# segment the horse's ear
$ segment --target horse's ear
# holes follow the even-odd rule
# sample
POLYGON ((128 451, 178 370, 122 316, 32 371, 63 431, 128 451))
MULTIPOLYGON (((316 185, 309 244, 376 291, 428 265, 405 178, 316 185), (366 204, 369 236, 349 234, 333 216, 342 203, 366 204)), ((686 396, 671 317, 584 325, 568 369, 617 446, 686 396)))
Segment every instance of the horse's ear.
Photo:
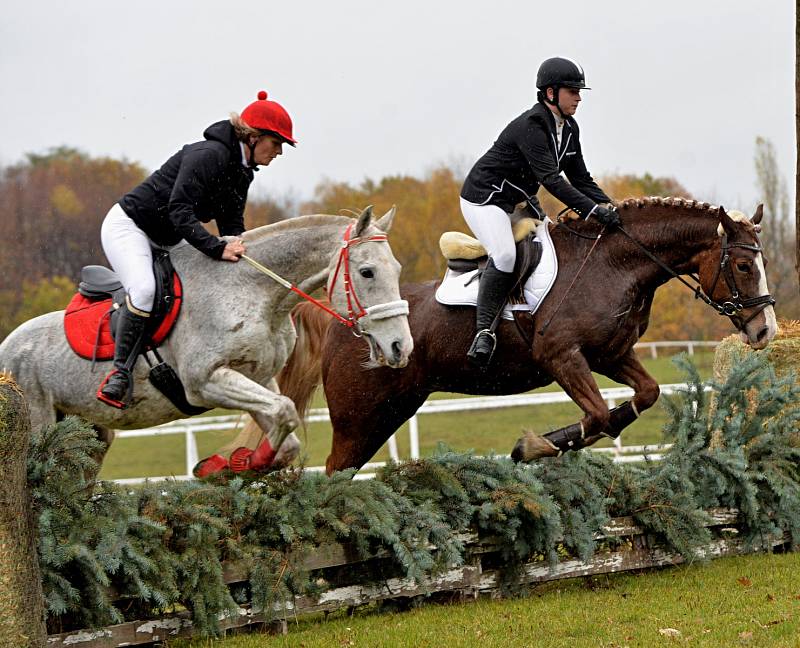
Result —
POLYGON ((735 227, 735 223, 731 217, 727 214, 721 205, 718 209, 718 215, 720 222, 720 226, 718 230, 720 236, 725 232, 730 234, 734 231, 735 227))
POLYGON ((354 236, 356 237, 360 237, 369 225, 371 221, 372 217, 372 210, 373 208, 372 205, 365 207, 359 218, 355 229, 354 236))
POLYGON ((382 217, 375 222, 375 225, 384 232, 388 233, 391 228, 396 211, 396 205, 393 205, 382 217))
POLYGON ((758 225, 761 221, 763 217, 763 204, 759 204, 756 209, 755 213, 751 219, 751 221, 754 225, 758 225))

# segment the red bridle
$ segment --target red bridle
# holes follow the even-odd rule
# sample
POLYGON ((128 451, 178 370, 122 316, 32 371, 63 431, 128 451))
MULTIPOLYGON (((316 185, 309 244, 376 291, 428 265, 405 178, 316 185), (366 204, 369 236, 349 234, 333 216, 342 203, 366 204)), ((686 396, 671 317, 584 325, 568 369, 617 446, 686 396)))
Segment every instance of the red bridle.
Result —
POLYGON ((389 318, 399 315, 408 315, 408 302, 402 299, 375 305, 364 309, 357 297, 350 277, 349 252, 350 247, 367 242, 378 241, 388 241, 387 234, 378 234, 367 237, 350 238, 350 233, 355 223, 351 223, 347 228, 344 234, 336 267, 328 287, 328 292, 330 296, 341 269, 343 276, 348 309, 348 317, 343 316, 277 274, 246 255, 241 257, 257 269, 296 294, 320 308, 347 327, 353 329, 354 335, 359 336, 361 331, 358 323, 361 318, 368 316, 376 320, 389 318))
POLYGON ((336 267, 328 286, 328 294, 331 295, 341 269, 342 272, 345 295, 347 300, 348 314, 347 318, 321 305, 324 309, 345 325, 352 328, 356 326, 358 321, 367 314, 357 297, 354 287, 351 280, 349 260, 349 249, 358 244, 370 241, 388 241, 387 234, 378 234, 367 237, 350 238, 350 233, 354 223, 351 223, 347 228, 343 237, 342 245, 336 267))

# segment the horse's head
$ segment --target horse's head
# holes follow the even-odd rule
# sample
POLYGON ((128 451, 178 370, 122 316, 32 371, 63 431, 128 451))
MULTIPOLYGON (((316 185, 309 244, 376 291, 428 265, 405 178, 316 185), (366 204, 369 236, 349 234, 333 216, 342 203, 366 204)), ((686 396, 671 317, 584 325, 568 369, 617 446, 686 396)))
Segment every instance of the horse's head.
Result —
POLYGON ((408 303, 400 298, 399 281, 401 266, 394 256, 386 238, 396 211, 395 206, 378 220, 373 221, 371 207, 367 207, 356 221, 349 227, 342 244, 342 252, 333 256, 329 269, 328 296, 334 308, 340 313, 348 313, 349 317, 357 320, 353 332, 366 338, 370 351, 370 361, 374 366, 385 365, 395 368, 405 367, 414 346, 408 322, 408 303))
POLYGON ((763 206, 759 205, 753 217, 748 219, 745 214, 735 211, 728 213, 720 206, 718 213, 720 223, 717 229, 719 238, 709 254, 705 255, 700 265, 699 274, 703 289, 709 297, 721 307, 739 331, 741 339, 755 349, 764 349, 777 332, 777 323, 767 283, 765 268, 767 262, 763 252, 758 234, 763 213, 763 206))

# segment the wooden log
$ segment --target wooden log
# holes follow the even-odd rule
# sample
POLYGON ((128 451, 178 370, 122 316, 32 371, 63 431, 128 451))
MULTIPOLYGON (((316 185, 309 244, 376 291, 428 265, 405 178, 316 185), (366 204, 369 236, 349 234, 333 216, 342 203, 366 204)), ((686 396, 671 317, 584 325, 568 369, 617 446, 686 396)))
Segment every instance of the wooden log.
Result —
POLYGON ((3 467, 3 477, 0 481, 0 645, 27 648, 45 646, 47 642, 43 595, 36 546, 37 535, 36 523, 27 486, 27 458, 30 435, 30 423, 27 405, 21 391, 8 376, 0 375, 0 463, 3 467))

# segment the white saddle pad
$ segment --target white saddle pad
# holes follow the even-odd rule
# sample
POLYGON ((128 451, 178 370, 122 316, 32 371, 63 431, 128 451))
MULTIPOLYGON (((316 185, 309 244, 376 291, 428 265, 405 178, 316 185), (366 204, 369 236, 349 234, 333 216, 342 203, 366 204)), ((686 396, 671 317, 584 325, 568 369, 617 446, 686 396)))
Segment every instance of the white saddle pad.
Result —
MULTIPOLYGON (((542 243, 542 257, 536 269, 526 282, 523 291, 527 304, 506 304, 503 314, 504 319, 513 319, 512 310, 528 310, 534 314, 551 288, 557 275, 558 263, 548 226, 552 221, 548 217, 537 227, 535 239, 542 243)), ((448 268, 441 284, 435 294, 436 300, 445 305, 458 305, 475 306, 477 302, 479 280, 476 276, 479 270, 460 273, 448 268)))

